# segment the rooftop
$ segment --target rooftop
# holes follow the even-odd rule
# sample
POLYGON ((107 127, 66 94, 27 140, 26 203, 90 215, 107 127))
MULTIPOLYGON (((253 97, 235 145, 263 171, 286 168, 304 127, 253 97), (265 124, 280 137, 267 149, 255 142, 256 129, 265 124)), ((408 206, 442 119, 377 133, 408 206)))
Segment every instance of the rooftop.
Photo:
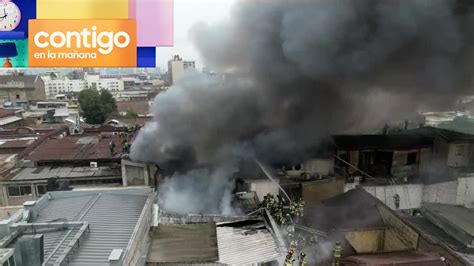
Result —
POLYGON ((269 262, 281 259, 282 254, 277 245, 274 236, 267 228, 264 222, 260 220, 246 220, 238 222, 205 223, 181 224, 160 224, 154 231, 148 256, 147 262, 152 263, 207 263, 211 265, 221 264, 228 265, 256 265, 260 263, 269 262))
POLYGON ((0 118, 0 126, 4 126, 7 125, 23 120, 23 118, 15 116, 8 116, 10 117, 6 117, 0 118))
POLYGON ((444 266, 445 264, 440 257, 433 254, 417 252, 384 252, 386 253, 374 254, 367 254, 350 256, 342 259, 343 265, 352 265, 351 263, 358 263, 356 265, 388 265, 392 266, 397 265, 408 265, 431 266, 444 266))
POLYGON ((112 168, 108 166, 104 166, 96 168, 86 167, 57 167, 43 166, 45 167, 29 168, 24 168, 16 169, 9 174, 8 179, 15 181, 38 180, 46 180, 50 178, 70 179, 75 178, 102 177, 106 177, 115 176, 120 177, 121 173, 119 168, 112 168))
POLYGON ((148 99, 144 101, 118 101, 117 104, 117 109, 119 113, 124 112, 131 110, 135 112, 140 115, 148 115, 150 112, 150 108, 148 99))
POLYGON ((474 135, 464 133, 446 129, 431 127, 424 127, 415 129, 409 130, 404 132, 410 134, 415 134, 420 136, 432 138, 438 137, 448 142, 465 141, 474 141, 474 135))
POLYGON ((28 160, 40 162, 61 161, 88 161, 92 160, 101 161, 111 161, 120 159, 122 147, 120 137, 111 134, 107 135, 101 134, 88 134, 84 135, 77 135, 62 137, 51 137, 46 139, 41 143, 24 158, 28 160), (110 142, 113 142, 115 146, 115 154, 112 154, 110 150, 110 142))
POLYGON ((347 192, 334 197, 327 200, 323 201, 323 206, 314 207, 305 209, 305 214, 301 219, 302 225, 318 230, 328 232, 333 230, 340 231, 358 229, 366 229, 385 228, 384 222, 378 208, 378 202, 369 193, 362 189, 352 189, 347 192))
POLYGON ((467 208, 463 206, 452 205, 442 204, 430 204, 424 203, 423 208, 431 213, 436 214, 440 218, 444 219, 461 230, 469 234, 469 235, 474 236, 474 210, 467 208))
MULTIPOLYGON (((21 86, 23 88, 34 88, 37 81, 42 79, 38 76, 34 75, 0 75, 0 86, 7 87, 16 87, 14 86, 9 86, 9 84, 14 84, 11 82, 19 82, 24 84, 24 86, 21 86)), ((18 83, 18 87, 20 87, 20 85, 18 83)))
POLYGON ((154 231, 152 235, 152 239, 147 261, 151 263, 181 263, 204 262, 214 262, 218 260, 218 253, 216 233, 216 229, 215 224, 208 223, 202 224, 163 224, 158 226, 154 231))
POLYGON ((105 124, 107 124, 113 120, 115 120, 122 124, 134 126, 137 125, 143 126, 144 125, 152 120, 152 117, 150 116, 133 117, 119 116, 109 116, 108 119, 105 124))
POLYGON ((109 265, 108 258, 113 249, 121 249, 128 251, 132 237, 142 214, 146 210, 147 202, 151 202, 152 189, 147 188, 135 188, 131 189, 100 190, 63 192, 49 192, 34 204, 27 207, 31 214, 28 224, 22 224, 29 228, 36 226, 47 225, 51 228, 59 222, 64 224, 56 230, 44 232, 44 256, 46 265, 51 265, 65 259, 69 261, 69 265, 109 265), (74 238, 80 238, 80 244, 74 252, 70 253, 69 245, 74 245, 74 238))

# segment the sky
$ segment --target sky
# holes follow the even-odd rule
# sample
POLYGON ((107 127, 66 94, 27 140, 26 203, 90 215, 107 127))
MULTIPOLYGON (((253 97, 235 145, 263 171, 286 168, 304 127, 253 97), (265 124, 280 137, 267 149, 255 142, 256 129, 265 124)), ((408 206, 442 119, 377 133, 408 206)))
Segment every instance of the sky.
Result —
POLYGON ((163 71, 167 71, 167 62, 173 55, 178 54, 185 60, 192 60, 196 61, 196 66, 199 70, 203 67, 202 62, 197 51, 190 40, 189 35, 189 31, 192 26, 198 22, 217 23, 220 21, 224 20, 229 16, 231 7, 235 0, 174 0, 174 47, 157 47, 157 66, 163 71))

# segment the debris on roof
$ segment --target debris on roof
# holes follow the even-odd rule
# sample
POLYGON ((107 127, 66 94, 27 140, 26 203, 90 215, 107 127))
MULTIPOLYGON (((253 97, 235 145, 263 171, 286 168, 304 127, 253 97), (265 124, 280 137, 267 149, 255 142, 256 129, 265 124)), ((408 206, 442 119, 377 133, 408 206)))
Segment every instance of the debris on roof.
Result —
POLYGON ((216 226, 212 223, 205 223, 201 224, 161 224, 153 230, 152 238, 147 260, 147 263, 192 263, 215 262, 219 259, 216 234, 216 226))

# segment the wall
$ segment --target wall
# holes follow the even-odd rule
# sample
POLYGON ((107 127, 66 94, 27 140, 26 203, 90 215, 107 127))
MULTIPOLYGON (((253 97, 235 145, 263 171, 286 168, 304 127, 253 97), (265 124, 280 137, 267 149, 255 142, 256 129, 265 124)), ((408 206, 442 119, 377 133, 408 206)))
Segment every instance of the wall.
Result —
POLYGON ((369 253, 373 252, 382 251, 383 247, 384 239, 384 229, 379 229, 377 230, 365 230, 357 231, 346 233, 345 238, 351 245, 355 249, 357 253, 369 253))
POLYGON ((458 181, 450 181, 452 182, 447 182, 434 184, 430 185, 425 185, 423 189, 423 202, 432 203, 455 204, 457 200, 456 198, 458 187, 458 181))
POLYGON ((468 166, 471 147, 471 146, 472 145, 468 144, 458 143, 460 144, 449 144, 448 154, 447 165, 453 167, 457 167, 468 166), (462 153, 460 154, 457 153, 458 147, 461 147, 462 153))
POLYGON ((334 160, 335 159, 332 158, 328 159, 311 159, 304 162, 303 165, 304 172, 314 174, 312 173, 317 173, 326 176, 334 173, 334 160))
POLYGON ((382 206, 378 206, 379 211, 385 225, 386 225, 384 243, 384 251, 398 251, 402 250, 411 249, 416 250, 418 243, 419 235, 412 228, 408 226, 400 219, 394 214, 384 207, 382 206))
MULTIPOLYGON (((278 195, 279 193, 279 187, 275 184, 269 180, 247 180, 244 182, 246 182, 250 191, 256 192, 256 193, 258 197, 259 201, 263 201, 264 196, 265 196, 269 193, 274 195, 278 195)), ((279 179, 275 179, 275 181, 279 183, 279 179)))
POLYGON ((418 208, 421 206, 423 191, 423 186, 420 184, 406 184, 402 185, 380 186, 362 186, 365 190, 380 200, 390 208, 395 210, 394 195, 397 194, 400 196, 400 204, 399 209, 411 209, 418 208))
POLYGON ((156 167, 152 165, 137 163, 126 160, 121 160, 122 172, 122 176, 123 186, 140 186, 144 185, 147 186, 153 184, 153 178, 156 171, 156 167))
POLYGON ((458 184, 456 194, 456 200, 455 204, 460 205, 462 205, 468 208, 474 208, 474 174, 470 176, 463 177, 458 179, 458 184))
POLYGON ((325 200, 338 195, 344 192, 344 180, 337 180, 335 178, 331 179, 328 179, 302 183, 302 197, 304 201, 306 206, 313 206, 321 204, 321 201, 325 200))
POLYGON ((13 206, 11 207, 4 207, 0 208, 0 220, 3 220, 8 219, 11 217, 23 208, 23 206, 13 206))

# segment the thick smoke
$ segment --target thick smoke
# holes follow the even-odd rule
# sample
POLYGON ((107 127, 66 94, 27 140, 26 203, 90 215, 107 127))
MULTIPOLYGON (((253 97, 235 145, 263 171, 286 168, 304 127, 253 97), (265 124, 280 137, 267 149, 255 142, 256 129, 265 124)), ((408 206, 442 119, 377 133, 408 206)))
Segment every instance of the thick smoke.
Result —
POLYGON ((184 74, 174 87, 157 96, 153 108, 154 120, 139 136, 132 147, 132 159, 146 162, 154 162, 171 171, 178 170, 183 174, 198 164, 213 164, 224 161, 235 154, 258 157, 268 162, 299 160, 306 149, 331 133, 358 132, 370 132, 388 122, 399 119, 405 119, 421 110, 449 108, 459 96, 471 89, 474 59, 473 52, 474 21, 472 14, 457 0, 421 0, 399 1, 349 0, 253 0, 237 2, 230 20, 211 25, 203 23, 195 26, 191 33, 194 42, 208 65, 227 75, 215 77, 194 73, 184 74))
POLYGON ((208 213, 217 214, 219 213, 229 215, 235 212, 231 205, 232 201, 232 191, 234 187, 234 183, 233 176, 238 170, 235 166, 228 164, 215 167, 198 169, 190 171, 184 175, 177 174, 165 179, 164 184, 160 186, 158 202, 163 210, 185 214, 193 214, 208 213))

